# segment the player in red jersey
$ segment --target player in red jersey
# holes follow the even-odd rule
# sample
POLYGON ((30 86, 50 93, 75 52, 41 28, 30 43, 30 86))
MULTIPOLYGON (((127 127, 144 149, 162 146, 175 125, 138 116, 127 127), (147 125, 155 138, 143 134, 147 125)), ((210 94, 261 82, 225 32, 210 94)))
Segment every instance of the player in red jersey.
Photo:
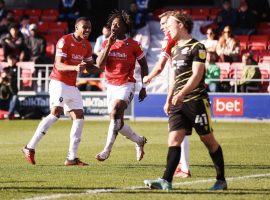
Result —
MULTIPOLYGON (((108 81, 107 88, 108 111, 110 115, 110 123, 107 137, 107 141, 103 151, 96 155, 96 160, 102 161, 106 160, 109 156, 118 133, 119 132, 135 143, 137 152, 136 157, 139 162, 144 156, 144 146, 146 142, 146 138, 138 135, 125 123, 123 119, 125 110, 133 98, 135 90, 135 83, 134 72, 136 59, 141 67, 141 76, 142 78, 148 74, 148 66, 143 52, 139 44, 131 38, 126 35, 130 33, 131 25, 130 16, 123 11, 117 11, 109 17, 108 23, 111 28, 111 36, 103 43, 103 47, 97 59, 97 64, 101 70, 105 70, 105 75, 108 81)), ((139 101, 143 101, 146 96, 146 91, 145 87, 142 87, 139 93, 139 101)))
POLYGON ((88 165, 76 158, 77 149, 80 142, 84 122, 83 105, 82 97, 79 91, 76 87, 76 78, 78 72, 86 70, 89 72, 93 69, 92 64, 92 51, 90 43, 87 40, 91 31, 91 23, 89 19, 83 17, 77 19, 75 25, 75 32, 64 36, 57 43, 55 60, 52 72, 50 76, 51 81, 49 87, 51 113, 42 120, 36 130, 35 134, 27 145, 23 149, 24 156, 30 164, 35 164, 35 160, 34 158, 36 146, 38 143, 46 133, 49 128, 58 120, 62 112, 69 112, 69 113, 73 121, 72 127, 70 133, 70 144, 67 158, 64 163, 66 165, 88 165))
MULTIPOLYGON (((163 13, 159 16, 160 20, 160 28, 163 32, 165 36, 164 41, 161 52, 161 56, 158 62, 155 66, 153 70, 150 72, 148 76, 145 76, 143 80, 144 84, 147 84, 151 82, 151 80, 162 72, 166 64, 166 63, 171 56, 171 51, 174 46, 175 46, 176 42, 176 41, 172 39, 169 32, 168 33, 167 24, 167 20, 169 16, 174 12, 172 11, 168 11, 164 13, 163 13)), ((184 137, 183 141, 181 144, 182 153, 181 154, 180 162, 175 172, 174 177, 178 177, 185 178, 192 176, 191 175, 189 168, 189 144, 188 137, 184 137)), ((164 111, 168 116, 168 108, 164 107, 164 111)), ((192 130, 187 131, 187 135, 191 135, 190 134, 192 130)))

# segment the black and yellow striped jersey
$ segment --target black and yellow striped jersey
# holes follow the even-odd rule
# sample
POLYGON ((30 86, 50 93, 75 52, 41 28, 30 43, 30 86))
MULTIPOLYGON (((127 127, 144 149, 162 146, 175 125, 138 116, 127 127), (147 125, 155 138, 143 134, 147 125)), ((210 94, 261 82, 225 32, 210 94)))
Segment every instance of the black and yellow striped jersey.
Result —
MULTIPOLYGON (((195 39, 191 39, 191 40, 182 46, 180 46, 176 44, 172 50, 172 65, 175 72, 175 76, 174 95, 176 95, 184 86, 192 75, 192 66, 193 62, 199 62, 204 64, 205 62, 206 54, 206 50, 203 44, 202 44, 195 39)), ((204 81, 205 78, 203 74, 203 77, 198 86, 193 89, 190 93, 185 96, 184 102, 186 102, 191 100, 195 100, 204 98, 208 98, 208 96, 204 81)))

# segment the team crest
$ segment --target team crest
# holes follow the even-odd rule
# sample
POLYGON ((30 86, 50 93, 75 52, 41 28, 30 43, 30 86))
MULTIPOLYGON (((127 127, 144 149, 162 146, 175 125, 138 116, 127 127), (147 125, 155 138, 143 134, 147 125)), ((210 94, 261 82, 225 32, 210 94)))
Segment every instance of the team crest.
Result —
POLYGON ((59 102, 63 102, 63 97, 60 97, 59 100, 59 102))
POLYGON ((205 59, 206 57, 206 51, 204 50, 199 50, 199 58, 201 59, 205 59))
POLYGON ((84 44, 81 45, 83 46, 81 47, 86 48, 86 45, 84 44))

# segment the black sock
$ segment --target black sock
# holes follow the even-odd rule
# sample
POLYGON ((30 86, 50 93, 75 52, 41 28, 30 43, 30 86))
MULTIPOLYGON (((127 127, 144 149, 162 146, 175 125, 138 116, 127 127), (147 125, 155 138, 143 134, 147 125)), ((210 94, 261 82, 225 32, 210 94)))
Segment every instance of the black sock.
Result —
POLYGON ((168 181, 168 182, 172 182, 173 176, 178 164, 180 160, 181 151, 181 147, 179 146, 170 146, 168 150, 167 159, 166 170, 165 168, 164 174, 162 178, 168 181))
POLYGON ((223 180, 223 181, 225 180, 224 171, 224 160, 221 146, 219 146, 217 150, 215 151, 217 152, 211 153, 210 154, 210 155, 214 164, 217 174, 216 179, 219 180, 223 180))

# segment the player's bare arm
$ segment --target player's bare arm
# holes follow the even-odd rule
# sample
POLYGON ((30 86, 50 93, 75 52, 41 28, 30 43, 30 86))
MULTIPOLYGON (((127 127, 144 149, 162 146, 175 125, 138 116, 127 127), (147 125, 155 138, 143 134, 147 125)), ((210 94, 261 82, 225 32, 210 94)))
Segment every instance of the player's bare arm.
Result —
POLYGON ((169 110, 172 103, 173 94, 175 81, 175 71, 173 70, 171 70, 170 75, 169 86, 168 93, 167 97, 166 102, 163 108, 166 115, 170 114, 169 113, 169 110))
POLYGON ((76 72, 83 71, 85 69, 86 65, 86 63, 84 62, 77 65, 68 65, 63 62, 65 62, 65 58, 64 57, 56 56, 55 59, 55 66, 57 70, 62 71, 78 71, 76 72))
POLYGON ((165 66, 168 59, 166 57, 162 56, 159 60, 158 62, 148 76, 145 76, 143 79, 143 83, 150 83, 152 80, 154 78, 162 72, 165 66))
MULTIPOLYGON (((138 60, 138 62, 141 68, 141 77, 143 81, 144 77, 148 75, 148 65, 145 57, 141 58, 143 59, 138 60)), ((142 87, 139 93, 139 102, 143 101, 147 95, 146 92, 146 88, 144 87, 142 87)))
POLYGON ((106 65, 107 59, 111 46, 115 43, 116 39, 116 36, 113 32, 108 39, 108 42, 105 47, 99 54, 97 58, 97 66, 101 69, 99 70, 104 71, 106 65))
POLYGON ((192 65, 192 75, 183 88, 178 94, 173 97, 172 102, 173 105, 181 105, 183 102, 185 95, 189 93, 196 87, 197 87, 203 77, 205 69, 205 67, 204 63, 198 62, 193 62, 192 65))

